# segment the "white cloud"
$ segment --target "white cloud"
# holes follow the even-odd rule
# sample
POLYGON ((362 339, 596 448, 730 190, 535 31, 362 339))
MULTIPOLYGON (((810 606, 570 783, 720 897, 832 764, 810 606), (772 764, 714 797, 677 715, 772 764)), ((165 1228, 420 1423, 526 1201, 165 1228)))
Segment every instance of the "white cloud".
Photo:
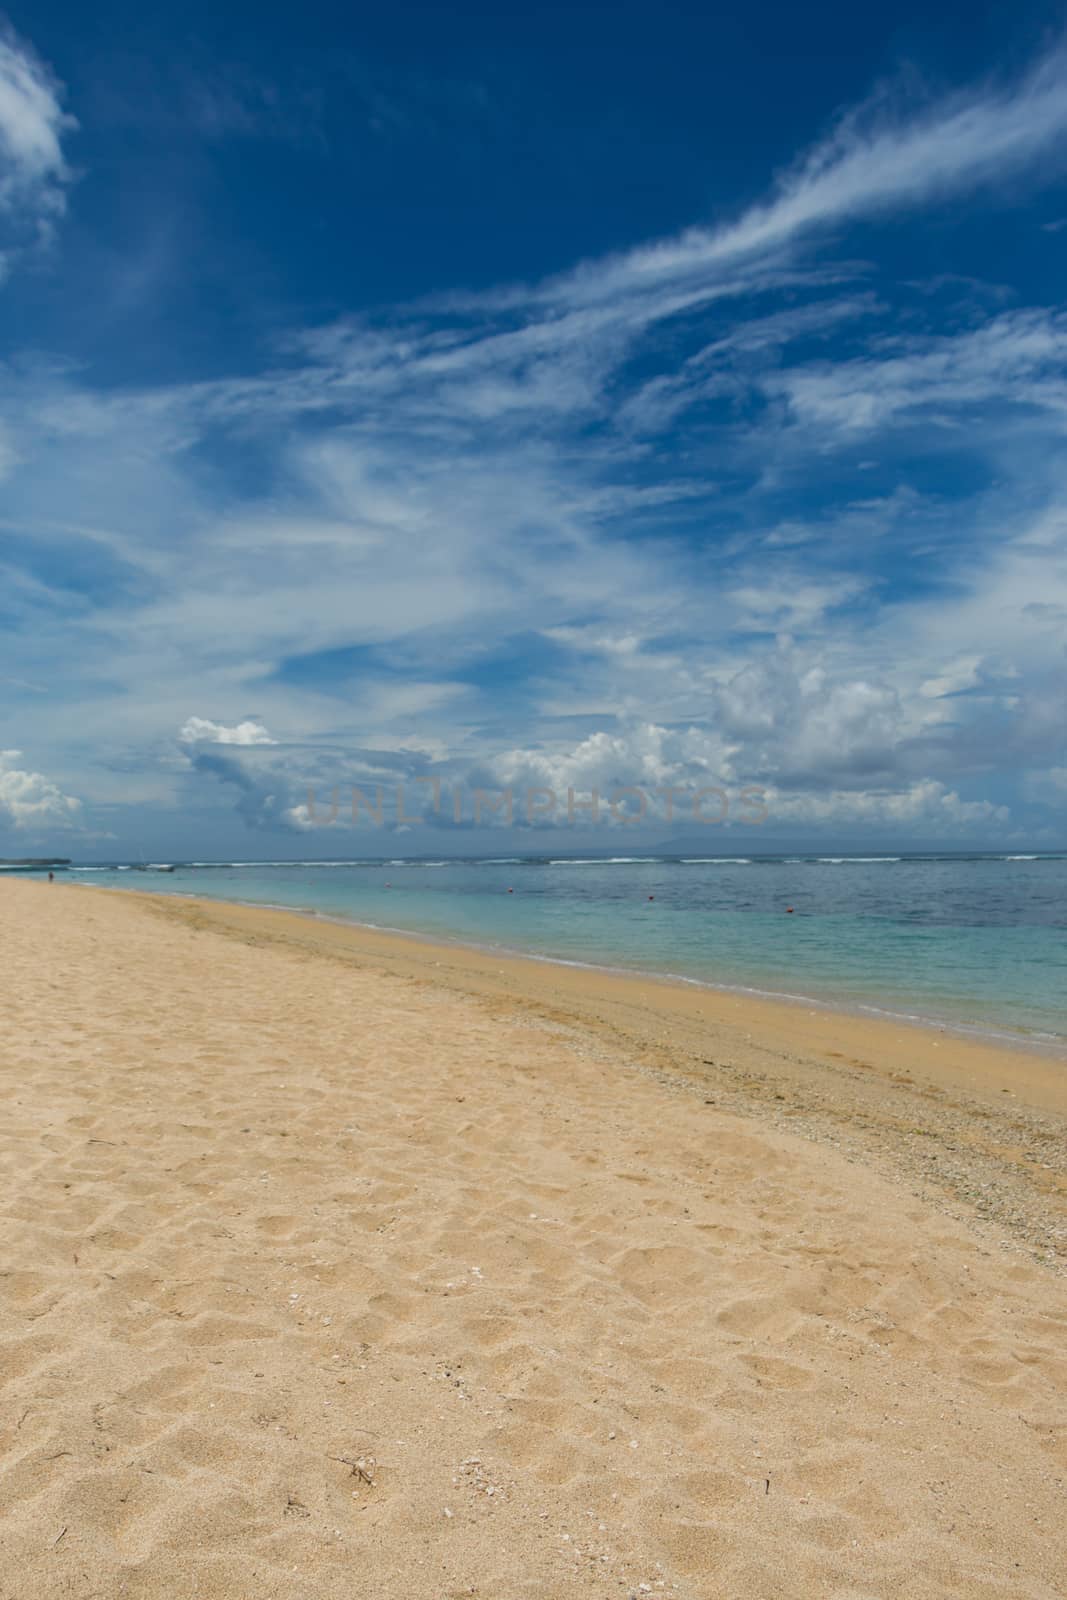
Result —
POLYGON ((183 743, 249 746, 258 745, 272 745, 277 743, 260 723, 253 720, 245 720, 235 725, 229 726, 200 717, 194 716, 187 719, 178 736, 183 743))
MULTIPOLYGON (((802 788, 791 781, 774 781, 758 770, 759 747, 717 731, 693 727, 678 730, 646 723, 616 734, 595 733, 574 747, 554 750, 513 750, 495 759, 482 777, 521 796, 529 787, 553 791, 557 802, 550 821, 567 825, 567 795, 573 789, 576 805, 598 791, 603 819, 610 818, 607 803, 614 790, 629 787, 645 790, 650 821, 668 816, 666 798, 655 791, 677 790, 676 817, 685 818, 695 792, 711 785, 725 788, 735 808, 742 786, 762 789, 771 826, 888 825, 940 833, 1003 825, 1009 818, 1008 808, 987 800, 967 800, 943 782, 929 776, 905 782, 896 777, 875 785, 863 781, 864 756, 877 741, 877 729, 886 709, 887 696, 860 683, 826 691, 808 726, 797 734, 780 765, 797 765, 797 752, 803 750, 809 762, 802 788), (850 756, 860 758, 849 783, 824 783, 820 760, 826 757, 839 772, 850 756)), ((761 733, 760 718, 750 708, 745 717, 750 732, 761 733)), ((884 721, 880 731, 891 739, 893 723, 884 721)), ((767 708, 769 722, 775 715, 774 707, 767 708)))
POLYGON ((835 791, 823 794, 796 793, 771 786, 764 792, 769 821, 794 825, 867 824, 886 825, 937 833, 951 833, 1006 824, 1011 816, 1007 807, 987 801, 966 801, 940 781, 926 777, 902 789, 835 791))
POLYGON ((658 787, 687 782, 713 782, 732 775, 731 748, 715 733, 696 728, 675 730, 647 722, 618 733, 596 732, 572 748, 551 750, 515 749, 501 753, 489 763, 488 774, 497 786, 519 790, 540 787, 552 790, 565 805, 568 788, 578 796, 596 790, 605 797, 614 789, 632 786, 652 791, 658 787))
POLYGON ((748 631, 794 632, 799 629, 808 629, 821 620, 827 611, 833 610, 857 598, 867 586, 861 578, 839 578, 818 582, 795 575, 791 582, 787 569, 779 568, 772 580, 765 578, 744 584, 729 591, 727 598, 735 609, 734 627, 748 631))
MULTIPOLYGON (((4 597, 17 625, 0 638, 0 671, 46 689, 74 664, 86 693, 41 692, 35 715, 58 745, 81 751, 103 793, 120 722, 126 763, 150 750, 176 787, 193 773, 228 786, 253 824, 302 826, 301 783, 336 770, 344 749, 431 750, 456 768, 560 790, 723 777, 772 783, 810 808, 924 808, 920 820, 951 818, 963 781, 1004 744, 995 683, 1019 678, 1009 732, 1034 767, 1055 735, 1055 672, 1067 596, 1062 554, 1067 498, 1046 443, 1067 417, 1067 324, 1055 313, 1015 310, 946 335, 923 304, 910 325, 853 283, 866 269, 783 263, 782 249, 849 218, 910 206, 1041 162, 1067 124, 1064 59, 1058 54, 1010 90, 984 90, 893 121, 884 102, 850 118, 739 222, 591 265, 542 285, 292 335, 278 369, 216 382, 96 392, 65 374, 12 375, 0 457, 14 528, 49 557, 4 572, 4 597), (890 425, 922 408, 946 418, 992 482, 957 514, 891 473, 890 425), (1041 411, 1030 455, 964 428, 966 407, 1009 403, 1041 411), (847 501, 824 457, 863 433, 863 462, 884 481, 847 501), (187 703, 263 710, 230 723, 186 715, 187 703), (99 571, 91 602, 45 573, 99 571), (830 330, 852 359, 813 361, 811 343, 830 330), (722 404, 679 443, 672 430, 709 397, 722 404), (227 480, 227 443, 239 428, 241 472, 227 480), (190 459, 203 447, 220 466, 210 480, 190 459), (671 316, 671 338, 655 346, 649 330, 671 316)), ((24 137, 20 171, 58 191, 65 180, 58 92, 41 76, 37 143, 24 137)))
POLYGON ((0 751, 0 818, 5 818, 16 828, 39 827, 53 829, 66 829, 76 826, 81 807, 80 800, 63 794, 58 786, 42 774, 23 769, 14 764, 22 757, 19 750, 0 751))
POLYGON ((983 658, 979 655, 963 656, 945 666, 938 675, 920 683, 918 692, 925 698, 939 698, 953 695, 978 686, 983 658))
POLYGON ((35 226, 39 233, 45 233, 65 208, 65 190, 71 175, 63 154, 62 135, 76 127, 76 121, 62 110, 62 88, 30 48, 9 32, 0 38, 0 212, 35 226))
POLYGON ((1005 313, 963 334, 884 341, 875 356, 833 363, 812 364, 760 377, 765 391, 785 397, 795 419, 814 428, 839 430, 845 437, 873 431, 891 422, 920 414, 953 427, 961 408, 995 404, 1032 407, 1046 411, 1061 430, 1067 422, 1067 316, 1038 309, 1005 313))
POLYGON ((899 766, 901 748, 921 727, 895 685, 826 664, 827 652, 784 647, 750 662, 724 680, 714 693, 713 715, 726 736, 738 741, 738 765, 752 781, 787 781, 821 789, 868 786, 873 773, 890 773, 899 766))
POLYGON ((887 90, 841 119, 831 136, 813 149, 780 183, 774 200, 753 207, 735 222, 713 229, 693 227, 677 237, 621 255, 610 262, 588 265, 550 285, 545 294, 583 304, 692 280, 754 255, 770 256, 801 236, 856 218, 917 206, 951 193, 966 191, 1008 176, 1044 156, 1053 170, 1061 170, 1067 121, 1067 51, 1061 49, 1040 60, 1027 76, 1003 88, 993 87, 952 95, 916 114, 912 107, 897 108, 887 90))

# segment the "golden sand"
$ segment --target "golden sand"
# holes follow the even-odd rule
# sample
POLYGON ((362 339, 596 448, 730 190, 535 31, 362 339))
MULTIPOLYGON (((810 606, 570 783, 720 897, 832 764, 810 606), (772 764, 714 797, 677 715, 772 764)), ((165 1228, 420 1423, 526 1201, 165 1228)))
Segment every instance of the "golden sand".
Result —
POLYGON ((1065 1064, 919 1029, 407 941, 258 910, 10 881, 0 885, 3 1278, 0 1332, 0 1595, 1 1599, 428 1600, 667 1595, 699 1600, 875 1599, 1061 1600, 1067 1568, 1067 1286, 1054 1263, 1065 1242, 1060 1147, 1067 1108, 1065 1064))

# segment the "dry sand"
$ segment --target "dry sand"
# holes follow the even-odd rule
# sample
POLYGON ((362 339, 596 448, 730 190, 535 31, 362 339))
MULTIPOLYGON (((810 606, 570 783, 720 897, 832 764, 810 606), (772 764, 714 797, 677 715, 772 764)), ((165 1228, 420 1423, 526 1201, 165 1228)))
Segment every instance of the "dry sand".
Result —
POLYGON ((0 1324, 0 1598, 358 1600, 664 1595, 729 1600, 1063 1597, 1067 1570, 1067 1288, 1054 1260, 1064 1241, 1059 1148, 1067 1099, 1065 1064, 908 1028, 396 940, 262 911, 12 881, 0 884, 2 1320, 0 1324))

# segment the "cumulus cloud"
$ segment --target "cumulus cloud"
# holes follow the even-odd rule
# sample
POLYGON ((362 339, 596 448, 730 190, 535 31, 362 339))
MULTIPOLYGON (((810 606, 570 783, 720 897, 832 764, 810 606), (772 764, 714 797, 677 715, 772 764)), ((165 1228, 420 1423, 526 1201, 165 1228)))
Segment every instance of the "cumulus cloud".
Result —
POLYGON ((718 778, 733 775, 732 748, 713 732, 695 727, 677 730, 647 722, 617 733, 596 732, 571 749, 546 750, 518 749, 503 752, 488 763, 485 777, 501 787, 545 787, 565 799, 568 789, 584 793, 596 789, 604 796, 613 789, 629 786, 653 789, 686 781, 714 782, 718 778))
POLYGON ((193 715, 185 721, 179 735, 181 743, 253 746, 254 745, 272 745, 277 743, 262 724, 254 720, 248 719, 234 725, 227 725, 193 715))
POLYGON ((714 694, 714 714, 726 735, 737 740, 746 769, 753 781, 787 780, 816 788, 870 783, 872 774, 893 772, 900 746, 917 729, 895 686, 827 669, 816 652, 802 653, 787 647, 753 661, 725 679, 714 694))
POLYGON ((236 797, 236 809, 248 828, 258 831, 291 831, 294 825, 290 818, 286 792, 290 782, 285 773, 275 774, 269 767, 262 771, 247 765, 238 757, 228 752, 224 754, 215 743, 202 743, 193 747, 191 763, 197 773, 214 779, 226 786, 236 797))
MULTIPOLYGON (((204 742, 190 748, 194 770, 228 787, 246 824, 257 831, 358 833, 365 842, 371 824, 388 834, 418 824, 437 831, 480 826, 547 829, 644 824, 646 828, 728 820, 750 824, 761 795, 770 830, 887 827, 924 834, 972 836, 1001 828, 1010 820, 1007 806, 985 798, 969 798, 933 775, 908 776, 898 754, 903 732, 900 709, 889 696, 861 682, 833 684, 814 668, 796 680, 799 726, 785 739, 774 738, 775 718, 789 714, 788 697, 759 710, 752 682, 734 685, 723 697, 723 716, 706 726, 671 726, 649 722, 593 733, 573 743, 506 748, 491 756, 407 750, 229 747, 204 742)), ((1040 785, 1043 798, 1057 786, 1054 772, 1040 785)))
POLYGON ((939 781, 928 777, 898 790, 836 790, 823 794, 793 793, 771 786, 764 792, 768 815, 776 823, 825 826, 829 824, 877 824, 940 833, 953 833, 1007 823, 1010 814, 1008 808, 986 800, 968 801, 939 781))
POLYGON ((0 751, 0 817, 19 829, 35 827, 64 830, 76 826, 81 808, 80 799, 65 795, 55 783, 40 773, 27 770, 16 765, 22 757, 19 750, 0 751))
POLYGON ((893 697, 862 683, 832 686, 816 671, 796 682, 796 699, 764 699, 756 690, 759 676, 730 686, 721 697, 725 727, 675 729, 647 724, 613 735, 595 733, 569 750, 513 750, 498 757, 478 779, 517 790, 540 787, 555 793, 558 806, 545 820, 567 823, 567 791, 574 791, 575 803, 596 790, 604 802, 614 790, 629 787, 645 789, 652 814, 671 815, 665 795, 655 800, 656 790, 677 789, 683 801, 703 787, 722 786, 736 797, 742 788, 761 790, 773 825, 891 824, 935 831, 968 829, 1007 822, 1009 809, 988 800, 967 800, 943 782, 929 776, 908 781, 894 775, 893 743, 900 733, 893 697), (799 716, 801 725, 781 742, 767 741, 778 717, 799 716), (872 769, 887 774, 882 782, 871 783, 872 769))

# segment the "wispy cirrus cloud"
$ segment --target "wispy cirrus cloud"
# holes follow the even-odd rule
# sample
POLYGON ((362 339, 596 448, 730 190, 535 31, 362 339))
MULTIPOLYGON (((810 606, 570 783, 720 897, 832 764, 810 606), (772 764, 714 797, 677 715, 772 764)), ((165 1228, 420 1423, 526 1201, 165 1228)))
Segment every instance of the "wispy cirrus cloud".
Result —
POLYGON ((9 29, 0 34, 0 214, 5 232, 17 239, 28 234, 45 239, 65 208, 67 187, 72 177, 63 149, 63 137, 78 126, 74 118, 63 109, 63 88, 33 51, 9 29))
POLYGON ((767 391, 785 396, 794 417, 803 423, 849 435, 872 431, 894 420, 924 416, 951 425, 963 410, 995 403, 999 411, 1007 406, 1028 407, 1067 421, 1067 315, 1038 308, 1002 313, 978 327, 957 334, 883 338, 873 352, 857 359, 827 363, 809 363, 778 374, 765 372, 758 380, 767 391))
POLYGON ((950 194, 964 193, 1024 172, 1032 183, 1064 172, 1063 134, 1067 131, 1067 47, 1062 45, 1039 60, 1024 77, 917 103, 889 84, 864 104, 842 115, 830 135, 807 153, 779 181, 772 199, 754 205, 734 221, 715 227, 693 227, 672 238, 620 254, 610 261, 589 263, 543 287, 535 297, 584 304, 655 291, 737 264, 741 258, 771 257, 799 240, 849 221, 902 212, 950 194))
MULTIPOLYGON (((576 787, 657 773, 683 781, 714 772, 769 784, 798 825, 893 820, 939 828, 1001 826, 1000 804, 963 791, 997 776, 990 752, 1009 749, 1019 770, 1061 763, 1050 718, 1062 656, 1067 485, 1045 446, 1062 433, 1067 341, 1059 311, 978 297, 964 279, 947 327, 927 296, 873 261, 833 255, 852 223, 905 214, 942 196, 1057 176, 1067 124, 1067 64, 1057 51, 1017 81, 906 106, 887 93, 852 113, 739 219, 581 266, 544 282, 437 298, 287 330, 256 369, 199 382, 98 385, 60 365, 15 374, 4 407, 13 581, 4 591, 9 680, 47 684, 76 667, 81 699, 37 693, 33 711, 52 741, 99 770, 147 751, 179 812, 194 783, 222 783, 251 827, 299 827, 304 784, 410 772, 428 760, 452 776, 571 775, 576 787), (1025 407, 1031 453, 1001 450, 997 430, 1025 407), (902 424, 930 418, 920 471, 898 440, 902 424), (956 453, 944 489, 926 464, 945 435, 956 453)), ((43 167, 45 185, 65 182, 61 153, 43 167)))

